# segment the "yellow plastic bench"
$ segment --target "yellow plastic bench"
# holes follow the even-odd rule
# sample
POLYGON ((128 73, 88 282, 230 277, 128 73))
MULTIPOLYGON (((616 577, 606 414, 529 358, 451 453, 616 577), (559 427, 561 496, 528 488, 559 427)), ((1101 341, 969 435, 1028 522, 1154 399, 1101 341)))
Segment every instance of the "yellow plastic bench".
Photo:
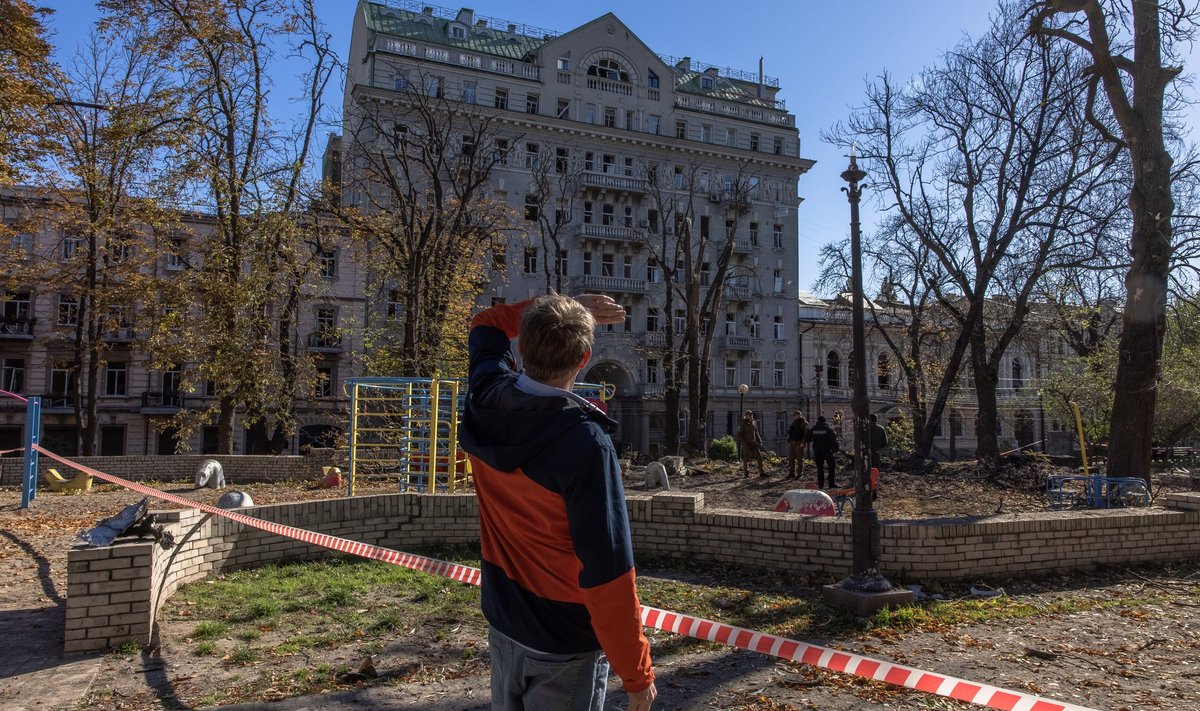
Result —
POLYGON ((55 468, 49 468, 46 474, 46 479, 51 491, 56 492, 68 493, 73 492, 88 492, 91 490, 94 477, 90 474, 86 473, 81 473, 71 479, 65 479, 55 468))

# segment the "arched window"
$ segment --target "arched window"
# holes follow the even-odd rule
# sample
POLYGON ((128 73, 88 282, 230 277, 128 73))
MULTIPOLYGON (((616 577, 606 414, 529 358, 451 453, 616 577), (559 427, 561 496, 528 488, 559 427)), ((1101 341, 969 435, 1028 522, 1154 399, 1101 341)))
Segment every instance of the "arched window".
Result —
POLYGON ((610 58, 602 58, 588 68, 587 73, 588 75, 602 78, 614 81, 629 82, 630 80, 628 72, 615 60, 610 58))
POLYGON ((833 387, 840 387, 841 383, 840 370, 841 363, 839 354, 835 351, 829 351, 826 360, 826 381, 828 386, 833 387))
POLYGON ((887 354, 880 354, 877 359, 877 381, 879 389, 890 389, 890 368, 891 370, 890 360, 887 354))
POLYGON ((1011 368, 1012 389, 1019 389, 1023 387, 1023 368, 1020 359, 1014 359, 1011 368))

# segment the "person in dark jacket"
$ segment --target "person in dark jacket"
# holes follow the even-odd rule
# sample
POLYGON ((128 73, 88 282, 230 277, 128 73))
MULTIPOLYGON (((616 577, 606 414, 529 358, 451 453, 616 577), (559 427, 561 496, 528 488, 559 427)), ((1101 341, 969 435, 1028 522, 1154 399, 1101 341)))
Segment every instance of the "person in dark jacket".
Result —
POLYGON ((805 464, 805 450, 807 446, 808 438, 809 423, 804 417, 801 411, 797 410, 793 412, 793 420, 788 429, 788 438, 789 454, 787 479, 797 479, 802 478, 805 464))
POLYGON ((752 411, 746 410, 743 415, 736 437, 741 455, 741 462, 744 479, 749 477, 748 463, 756 458, 760 477, 767 477, 764 467, 762 453, 762 439, 752 411))
POLYGON ((836 467, 835 453, 840 449, 836 432, 829 427, 824 416, 819 416, 816 423, 809 431, 809 439, 811 443, 817 471, 818 488, 823 489, 836 487, 835 479, 836 467), (828 488, 825 482, 825 472, 827 468, 829 473, 828 488))
POLYGON ((871 414, 869 420, 869 443, 870 447, 869 458, 869 466, 875 468, 880 468, 880 452, 889 445, 885 428, 879 424, 877 414, 871 414))
POLYGON ((482 568, 482 608, 489 625, 492 709, 561 709, 597 711, 603 707, 609 667, 622 679, 631 710, 648 711, 657 694, 648 643, 642 628, 630 532, 619 463, 610 435, 617 424, 589 402, 570 391, 576 377, 590 357, 595 325, 623 323, 624 309, 607 296, 583 295, 576 299, 551 295, 487 309, 473 319, 469 339, 469 388, 461 440, 470 457, 479 506, 482 568), (512 340, 517 337, 525 372, 518 372, 512 340))

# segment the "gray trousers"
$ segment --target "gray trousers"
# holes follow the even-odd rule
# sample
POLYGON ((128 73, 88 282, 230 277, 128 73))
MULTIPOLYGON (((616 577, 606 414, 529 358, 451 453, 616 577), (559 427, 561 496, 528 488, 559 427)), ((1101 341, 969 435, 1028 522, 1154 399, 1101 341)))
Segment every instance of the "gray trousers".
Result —
POLYGON ((602 651, 574 654, 551 654, 529 649, 489 626, 489 648, 491 663, 492 707, 494 711, 599 711, 603 708, 609 671, 609 663, 602 651))

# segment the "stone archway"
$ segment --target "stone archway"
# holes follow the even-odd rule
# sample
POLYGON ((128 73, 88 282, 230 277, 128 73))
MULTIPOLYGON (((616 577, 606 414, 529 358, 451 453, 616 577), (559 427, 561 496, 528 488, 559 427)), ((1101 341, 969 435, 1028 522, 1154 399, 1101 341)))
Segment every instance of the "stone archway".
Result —
POLYGON ((631 449, 645 452, 648 445, 646 417, 644 413, 643 400, 635 390, 635 382, 633 376, 624 364, 614 360, 604 359, 589 365, 582 380, 589 383, 609 383, 615 387, 614 397, 607 403, 609 416, 618 422, 619 430, 612 436, 620 455, 631 449))

